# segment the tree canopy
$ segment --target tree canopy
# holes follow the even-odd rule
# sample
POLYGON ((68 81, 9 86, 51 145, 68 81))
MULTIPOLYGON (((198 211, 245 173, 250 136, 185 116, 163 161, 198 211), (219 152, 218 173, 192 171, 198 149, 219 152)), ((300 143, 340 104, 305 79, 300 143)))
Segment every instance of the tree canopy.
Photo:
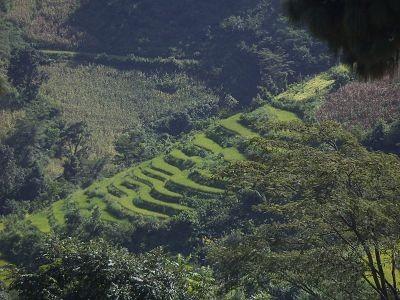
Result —
MULTIPOLYGON (((398 223, 400 191, 399 160, 397 156, 375 152, 369 152, 359 145, 355 139, 335 124, 327 122, 320 125, 303 125, 276 127, 280 130, 284 129, 291 141, 283 141, 272 137, 253 141, 254 149, 258 149, 258 154, 254 160, 238 163, 225 174, 232 180, 232 186, 238 189, 248 188, 256 191, 265 197, 264 203, 257 207, 266 215, 266 224, 260 226, 235 249, 245 258, 246 244, 251 243, 250 249, 263 249, 264 255, 260 258, 261 253, 254 254, 251 261, 257 263, 252 268, 259 271, 261 262, 271 281, 288 282, 290 286, 296 286, 315 298, 354 299, 366 299, 368 293, 375 293, 383 299, 399 299, 397 258, 400 230, 398 223)), ((214 259, 223 263, 229 260, 226 252, 222 260, 214 248, 214 259)), ((246 274, 251 274, 252 267, 246 266, 246 274)))
POLYGON ((51 239, 43 245, 41 253, 36 257, 36 261, 40 262, 36 269, 18 269, 13 276, 12 286, 18 293, 20 299, 145 299, 149 300, 180 299, 212 299, 214 294, 212 275, 207 268, 196 268, 190 265, 187 260, 181 257, 174 259, 170 258, 161 250, 154 250, 145 254, 134 256, 124 249, 114 247, 108 242, 101 240, 96 240, 85 243, 71 239, 63 240, 51 239))

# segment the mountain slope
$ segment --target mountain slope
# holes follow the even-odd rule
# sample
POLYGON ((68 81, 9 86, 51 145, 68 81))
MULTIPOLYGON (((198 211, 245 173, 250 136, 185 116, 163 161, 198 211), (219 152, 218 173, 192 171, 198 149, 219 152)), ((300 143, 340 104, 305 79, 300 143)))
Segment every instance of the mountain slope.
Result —
MULTIPOLYGON (((225 119, 217 120, 214 125, 205 130, 191 134, 188 142, 177 143, 175 147, 166 153, 127 169, 110 178, 97 181, 86 189, 77 191, 67 198, 53 203, 48 209, 26 216, 26 220, 44 233, 52 231, 52 224, 64 226, 67 210, 75 206, 83 217, 90 217, 96 207, 100 210, 102 220, 110 222, 125 223, 137 218, 166 220, 180 213, 189 213, 196 210, 200 202, 209 201, 213 205, 218 205, 226 192, 224 188, 224 183, 215 181, 211 174, 219 166, 234 161, 246 159, 245 154, 240 151, 241 142, 256 137, 263 136, 268 131, 263 120, 286 122, 300 119, 297 115, 289 111, 277 108, 267 103, 256 110, 246 113, 239 113, 225 119)), ((303 84, 304 88, 297 87, 292 93, 294 103, 301 93, 309 92, 307 81, 303 84)), ((324 80, 324 89, 315 89, 315 94, 322 92, 327 93, 329 89, 324 80)), ((312 83, 321 78, 326 78, 327 74, 323 73, 312 79, 312 83)), ((277 96, 273 102, 281 98, 277 96)), ((0 222, 1 228, 5 226, 0 222)))
POLYGON ((319 75, 301 84, 297 84, 287 92, 277 96, 273 99, 274 106, 266 104, 249 113, 239 113, 225 119, 217 120, 214 125, 204 131, 192 133, 189 138, 189 142, 180 142, 166 154, 161 155, 125 170, 110 178, 104 179, 96 182, 84 190, 78 190, 66 199, 55 202, 46 210, 31 215, 27 215, 26 219, 43 232, 49 232, 51 228, 49 219, 53 219, 59 225, 65 224, 66 205, 76 205, 82 216, 89 216, 95 206, 99 207, 103 221, 127 222, 129 218, 139 216, 166 219, 181 212, 195 210, 197 199, 217 199, 225 193, 223 183, 213 181, 210 174, 217 164, 246 159, 244 154, 239 151, 240 141, 264 135, 265 128, 256 131, 257 126, 250 123, 265 119, 287 122, 300 119, 295 114, 289 111, 275 107, 276 103, 285 99, 285 104, 291 101, 295 103, 306 94, 308 98, 314 98, 318 95, 327 93, 336 81, 329 77, 331 73, 327 72, 319 75), (310 89, 310 85, 314 86, 321 82, 320 87, 310 89))
MULTIPOLYGON (((109 179, 105 179, 95 183, 86 189, 77 191, 67 199, 54 203, 49 210, 26 217, 30 222, 43 232, 50 232, 48 217, 53 216, 58 224, 63 224, 65 207, 66 203, 74 203, 79 209, 83 216, 89 216, 96 205, 101 209, 102 219, 108 221, 122 222, 131 216, 140 215, 144 217, 152 217, 164 219, 182 212, 192 210, 194 205, 194 198, 217 198, 225 193, 224 189, 218 187, 218 183, 212 181, 210 174, 207 174, 207 163, 218 160, 229 161, 245 159, 244 155, 237 150, 237 145, 226 147, 219 144, 205 133, 201 132, 194 134, 189 145, 202 156, 192 155, 180 145, 165 155, 158 156, 126 170, 109 179)), ((234 134, 236 138, 251 138, 259 135, 239 122, 242 114, 238 114, 216 123, 228 133, 234 134)), ((257 110, 266 113, 273 113, 278 120, 287 121, 298 119, 294 114, 265 105, 257 110)))

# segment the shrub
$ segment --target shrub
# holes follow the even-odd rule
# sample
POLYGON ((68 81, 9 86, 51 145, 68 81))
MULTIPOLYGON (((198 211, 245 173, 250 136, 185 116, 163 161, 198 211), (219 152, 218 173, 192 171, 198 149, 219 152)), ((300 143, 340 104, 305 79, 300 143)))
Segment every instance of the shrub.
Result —
POLYGON ((210 127, 206 130, 206 135, 207 137, 223 147, 229 147, 233 146, 234 142, 233 139, 237 138, 236 137, 234 133, 227 130, 223 127, 221 125, 218 125, 210 127))

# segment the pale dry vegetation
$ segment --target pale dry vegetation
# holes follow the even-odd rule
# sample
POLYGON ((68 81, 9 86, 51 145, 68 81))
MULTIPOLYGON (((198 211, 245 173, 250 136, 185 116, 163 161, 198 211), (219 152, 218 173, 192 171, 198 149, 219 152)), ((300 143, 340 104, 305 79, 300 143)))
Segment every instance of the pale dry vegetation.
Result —
POLYGON ((219 99, 200 83, 193 80, 183 74, 157 75, 147 75, 138 71, 122 71, 109 67, 96 65, 74 66, 63 63, 59 63, 43 67, 49 75, 49 81, 42 86, 43 93, 60 102, 64 120, 69 123, 83 121, 87 123, 93 135, 92 145, 98 154, 113 153, 113 142, 116 136, 128 129, 147 126, 164 116, 174 113, 215 105, 219 99))
POLYGON ((317 114, 318 119, 323 120, 334 120, 340 122, 349 128, 356 127, 360 127, 364 129, 370 129, 381 120, 390 123, 396 120, 400 115, 400 86, 399 82, 388 79, 372 82, 352 82, 346 85, 335 92, 328 95, 325 102, 320 108, 317 114))
POLYGON ((81 29, 71 25, 69 20, 75 11, 81 6, 81 0, 13 0, 8 13, 7 18, 17 23, 24 28, 26 28, 26 32, 29 38, 43 46, 59 47, 67 49, 78 47, 82 45, 83 41, 90 41, 85 32, 81 29))

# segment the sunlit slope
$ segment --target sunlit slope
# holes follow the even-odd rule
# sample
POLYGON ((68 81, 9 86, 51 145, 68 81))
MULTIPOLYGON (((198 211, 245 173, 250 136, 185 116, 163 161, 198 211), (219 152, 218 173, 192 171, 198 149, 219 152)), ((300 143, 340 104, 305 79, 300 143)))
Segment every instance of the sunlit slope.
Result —
MULTIPOLYGON (((223 183, 213 181, 209 166, 218 161, 220 163, 247 159, 238 149, 239 141, 243 139, 249 139, 260 135, 250 123, 244 121, 246 115, 251 114, 262 117, 266 116, 268 120, 286 122, 299 119, 294 113, 274 107, 268 104, 248 113, 239 113, 224 119, 216 121, 212 128, 217 128, 212 135, 209 130, 194 132, 188 142, 178 144, 167 154, 159 156, 123 171, 110 178, 98 181, 84 190, 79 190, 66 199, 54 203, 46 210, 27 216, 27 220, 43 232, 50 232, 52 224, 64 226, 67 207, 73 205, 78 208, 81 215, 86 217, 90 216, 95 207, 100 209, 102 220, 122 223, 138 217, 163 219, 167 219, 182 212, 189 212, 196 209, 196 202, 202 199, 212 199, 216 201, 222 201, 225 192, 223 183), (220 141, 227 136, 232 137, 231 142, 227 144, 220 141)), ((274 102, 284 98, 295 102, 300 100, 305 94, 326 92, 334 82, 325 72, 310 80, 292 87, 286 92, 275 97, 274 102)))
MULTIPOLYGON (((179 144, 166 155, 161 155, 121 172, 111 178, 98 181, 86 189, 77 191, 67 199, 56 202, 47 210, 27 216, 27 220, 44 232, 49 232, 51 227, 51 221, 62 226, 65 222, 65 213, 67 204, 74 204, 83 216, 89 216, 94 207, 99 207, 103 220, 115 222, 128 222, 129 218, 139 216, 166 219, 182 212, 188 212, 192 210, 196 199, 209 198, 219 199, 225 192, 221 183, 213 182, 211 175, 207 171, 207 164, 215 160, 228 161, 242 160, 246 159, 235 145, 229 146, 220 145, 217 140, 203 132, 193 133, 190 144, 183 145, 179 144), (202 156, 194 155, 185 149, 189 147, 202 154, 202 156)), ((237 139, 247 139, 260 135, 241 123, 242 112, 217 122, 216 126, 220 126, 228 134, 234 134, 237 139)), ((298 118, 293 114, 267 105, 259 109, 279 120, 288 121, 298 118)))
MULTIPOLYGON (((213 181, 211 165, 246 159, 245 155, 238 150, 239 140, 255 138, 261 134, 255 131, 252 126, 243 120, 246 115, 266 116, 268 120, 286 122, 299 119, 294 113, 267 105, 265 105, 249 113, 239 113, 225 119, 217 120, 213 126, 220 136, 211 133, 207 130, 193 133, 187 142, 177 144, 175 148, 165 155, 161 155, 125 170, 110 178, 98 181, 93 184, 86 189, 77 191, 66 199, 55 202, 48 209, 26 216, 26 220, 43 232, 50 232, 52 226, 65 226, 67 209, 73 205, 78 209, 81 215, 87 217, 91 215, 95 207, 99 209, 102 220, 118 223, 128 223, 130 219, 139 217, 165 220, 179 213, 195 211, 197 203, 203 199, 217 202, 223 201, 224 189, 224 183, 213 181), (221 138, 232 137, 232 142, 228 144, 221 143, 221 138)), ((292 101, 298 101, 296 95, 308 91, 308 82, 304 82, 305 89, 292 90, 290 96, 286 92, 284 97, 293 97, 292 101)), ((0 231, 5 227, 0 221, 0 231)), ((284 96, 278 95, 273 102, 284 96)), ((0 264, 5 265, 7 261, 1 260, 0 264)), ((316 84, 314 79, 312 85, 316 84)))

